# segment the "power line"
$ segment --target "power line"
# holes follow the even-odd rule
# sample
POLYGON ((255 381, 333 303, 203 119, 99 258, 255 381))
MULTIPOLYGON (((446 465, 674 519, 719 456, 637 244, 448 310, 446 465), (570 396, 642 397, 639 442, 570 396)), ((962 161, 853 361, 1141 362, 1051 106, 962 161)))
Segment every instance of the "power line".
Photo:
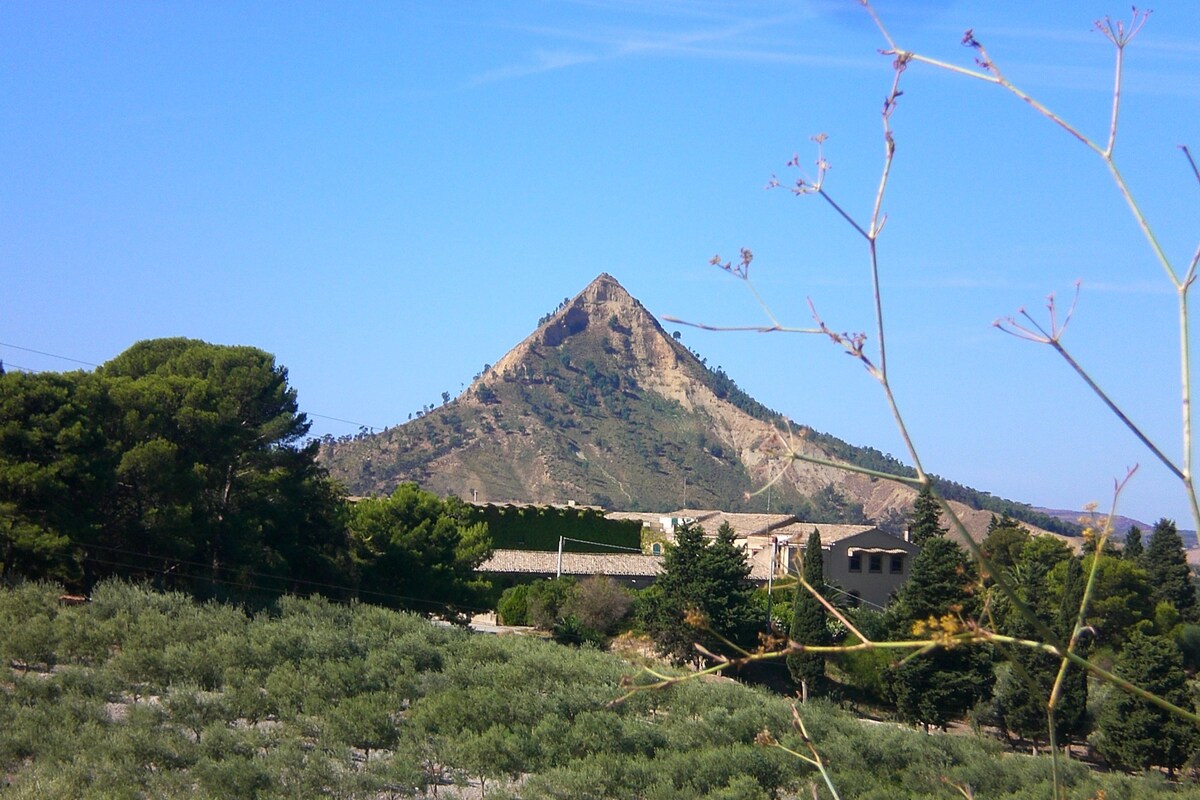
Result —
POLYGON ((60 355, 44 351, 3 342, 0 342, 1 346, 37 354, 94 367, 98 367, 99 365, 91 362, 60 355))
POLYGON ((382 426, 373 426, 358 422, 312 412, 305 412, 307 416, 330 420, 367 428, 373 431, 381 429, 382 426))
POLYGON ((629 551, 639 553, 644 552, 639 548, 633 548, 609 544, 608 543, 585 540, 581 540, 568 537, 559 537, 564 541, 568 541, 580 543, 596 545, 613 549, 629 551))
POLYGON ((9 362, 0 361, 0 366, 3 366, 5 369, 12 368, 20 372, 32 374, 39 372, 38 370, 9 362))

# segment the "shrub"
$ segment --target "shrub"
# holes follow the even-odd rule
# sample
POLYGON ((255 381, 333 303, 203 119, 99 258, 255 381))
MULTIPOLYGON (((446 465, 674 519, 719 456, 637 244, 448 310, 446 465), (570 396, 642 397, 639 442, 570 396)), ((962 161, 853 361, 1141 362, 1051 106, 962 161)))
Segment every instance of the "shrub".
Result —
POLYGON ((529 584, 519 584, 503 590, 497 605, 497 611, 498 623, 503 625, 522 626, 529 625, 528 604, 529 584))
POLYGON ((610 635, 615 632, 618 626, 629 614, 632 604, 632 596, 628 590, 610 577, 602 575, 596 575, 583 579, 569 595, 562 606, 562 614, 566 617, 574 617, 583 627, 604 635, 610 635))

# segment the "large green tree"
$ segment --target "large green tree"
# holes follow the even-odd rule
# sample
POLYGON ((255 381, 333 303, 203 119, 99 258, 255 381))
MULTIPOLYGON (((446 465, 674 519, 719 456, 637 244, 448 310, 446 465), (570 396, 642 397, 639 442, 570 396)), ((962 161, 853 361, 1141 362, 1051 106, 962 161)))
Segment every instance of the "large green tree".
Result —
MULTIPOLYGON (((1088 694, 1088 676, 1086 670, 1072 662, 1066 668, 1056 712, 1055 723, 1060 739, 1082 738, 1089 732, 1090 724, 1087 708, 1088 694)), ((1085 581, 1081 560, 1073 557, 1066 564, 1066 572, 1055 630, 1064 644, 1069 643, 1074 630, 1085 591, 1085 581)), ((1091 644, 1091 632, 1082 632, 1076 648, 1077 653, 1086 656, 1091 644)))
MULTIPOLYGON (((936 647, 930 652, 904 661, 891 669, 885 680, 888 692, 902 717, 926 726, 944 726, 990 695, 994 679, 989 648, 974 645, 936 647)), ((958 544, 946 538, 934 538, 927 541, 914 561, 909 579, 900 589, 891 612, 894 639, 904 639, 932 631, 934 635, 954 631, 978 612, 976 592, 978 579, 974 564, 958 544)))
POLYGON ((921 551, 913 560, 909 577, 899 590, 892 608, 892 614, 897 632, 901 637, 911 635, 913 624, 949 613, 966 616, 973 615, 978 605, 976 593, 978 580, 976 567, 962 547, 950 539, 936 537, 926 542, 921 551))
POLYGON ((1152 605, 1165 601, 1174 606, 1186 621, 1198 621, 1196 591, 1190 580, 1190 570, 1182 540, 1173 521, 1163 517, 1155 524, 1141 562, 1148 574, 1152 593, 1152 605))
POLYGON ((26 374, 17 372, 0 375, 0 578, 9 579, 13 577, 75 579, 81 574, 73 545, 94 539, 103 532, 116 489, 115 472, 117 456, 111 437, 116 415, 102 384, 95 376, 84 372, 26 374))
MULTIPOLYGON (((1141 698, 1116 690, 1099 714, 1098 729, 1101 734, 1098 747, 1102 755, 1116 766, 1129 770, 1140 770, 1155 766, 1166 767, 1172 775, 1200 746, 1200 738, 1195 725, 1141 698)), ((1187 710, 1194 710, 1181 653, 1175 643, 1166 637, 1147 635, 1135 630, 1117 661, 1115 672, 1135 685, 1187 710)))
MULTIPOLYGON (((827 625, 827 611, 821 602, 808 590, 798 584, 795 593, 790 639, 797 644, 809 646, 824 646, 829 644, 831 639, 827 625)), ((818 653, 800 652, 787 655, 787 665, 792 678, 800 686, 804 699, 821 690, 825 677, 825 655, 818 653)), ((803 555, 802 575, 815 592, 824 592, 824 573, 820 532, 815 527, 807 539, 803 555)))
POLYGON ((255 348, 223 346, 182 338, 142 341, 91 373, 0 376, 0 503, 4 503, 9 554, 5 568, 37 575, 35 549, 54 556, 64 536, 69 543, 58 562, 82 565, 82 574, 68 575, 86 586, 109 574, 146 577, 206 591, 306 590, 314 583, 344 582, 339 561, 347 552, 339 494, 316 463, 316 444, 302 443, 309 428, 283 367, 269 354, 255 348), (45 535, 31 541, 30 526, 37 526, 45 535))
MULTIPOLYGON (((1151 591, 1146 572, 1134 563, 1106 552, 1098 555, 1093 551, 1082 557, 1082 572, 1086 575, 1092 571, 1094 560, 1098 558, 1095 583, 1087 611, 1086 624, 1093 630, 1096 643, 1108 647, 1119 648, 1135 627, 1144 620, 1153 620, 1155 606, 1150 602, 1151 591)), ((1067 570, 1065 562, 1054 567, 1047 577, 1053 597, 1063 596, 1067 570)))
POLYGON ((644 597, 641 613, 643 621, 659 649, 678 661, 701 660, 694 646, 699 644, 709 649, 727 650, 724 640, 747 644, 753 628, 752 586, 748 580, 750 569, 745 550, 736 543, 734 530, 725 523, 710 541, 701 526, 692 522, 676 526, 673 544, 667 546, 663 561, 663 571, 644 597))
MULTIPOLYGON (((1011 608, 1003 615, 1002 632, 1019 639, 1039 640, 1044 638, 1043 631, 1050 631, 1059 642, 1066 643, 1073 629, 1083 588, 1079 561, 1061 541, 1051 537, 1036 537, 1025 547, 1020 559, 1008 572, 1008 580, 1033 619, 1011 608), (1066 563, 1066 578, 1059 601, 1055 602, 1050 589, 1048 575, 1057 563, 1066 563)), ((995 708, 1004 730, 1017 733, 1036 743, 1049 740, 1049 702, 1062 660, 1037 649, 1015 646, 1008 649, 1009 668, 1002 676, 996 691, 995 708)), ((1057 732, 1072 735, 1082 732, 1086 703, 1086 674, 1073 667, 1068 673, 1054 719, 1057 732)))
POLYGON ((1021 560, 1022 551, 1030 539, 1030 532, 1022 526, 1016 525, 1011 527, 1001 527, 991 528, 988 534, 980 544, 982 550, 993 568, 999 572, 1011 568, 1021 560))
POLYGON ((364 499, 352 504, 349 516, 349 530, 354 543, 363 596, 368 601, 426 612, 465 605, 479 605, 489 584, 474 571, 491 553, 491 541, 486 523, 472 522, 469 508, 456 497, 442 498, 418 488, 416 484, 405 483, 398 486, 390 497, 364 499))

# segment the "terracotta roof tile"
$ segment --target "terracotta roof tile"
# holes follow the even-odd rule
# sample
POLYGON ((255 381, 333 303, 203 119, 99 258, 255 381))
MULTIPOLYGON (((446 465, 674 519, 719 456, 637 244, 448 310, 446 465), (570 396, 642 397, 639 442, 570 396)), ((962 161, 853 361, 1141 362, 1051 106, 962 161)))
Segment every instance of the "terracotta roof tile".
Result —
MULTIPOLYGON (((588 575, 599 574, 615 576, 654 577, 661 572, 662 557, 631 554, 616 555, 584 553, 563 553, 563 573, 571 575, 588 575)), ((492 556, 477 569, 481 572, 537 574, 557 574, 558 553, 552 551, 495 550, 492 556)))

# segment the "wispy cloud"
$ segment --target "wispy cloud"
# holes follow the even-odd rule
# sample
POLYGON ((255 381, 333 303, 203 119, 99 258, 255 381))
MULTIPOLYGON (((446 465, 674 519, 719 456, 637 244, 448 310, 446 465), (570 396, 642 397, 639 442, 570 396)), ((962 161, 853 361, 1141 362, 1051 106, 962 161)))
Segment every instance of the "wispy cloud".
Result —
POLYGON ((736 5, 683 2, 644 6, 619 0, 577 0, 578 5, 644 16, 652 12, 659 17, 702 18, 710 24, 685 30, 657 30, 644 27, 624 26, 568 27, 507 25, 532 36, 570 45, 558 48, 536 48, 522 62, 498 67, 472 76, 467 83, 474 86, 623 58, 657 56, 818 65, 843 68, 876 66, 878 59, 798 51, 793 43, 762 35, 763 31, 779 29, 809 16, 803 12, 746 17, 735 16, 736 5))
POLYGON ((468 84, 474 86, 525 77, 595 62, 602 58, 597 54, 569 51, 552 51, 536 50, 528 63, 508 65, 484 72, 472 77, 468 84))

